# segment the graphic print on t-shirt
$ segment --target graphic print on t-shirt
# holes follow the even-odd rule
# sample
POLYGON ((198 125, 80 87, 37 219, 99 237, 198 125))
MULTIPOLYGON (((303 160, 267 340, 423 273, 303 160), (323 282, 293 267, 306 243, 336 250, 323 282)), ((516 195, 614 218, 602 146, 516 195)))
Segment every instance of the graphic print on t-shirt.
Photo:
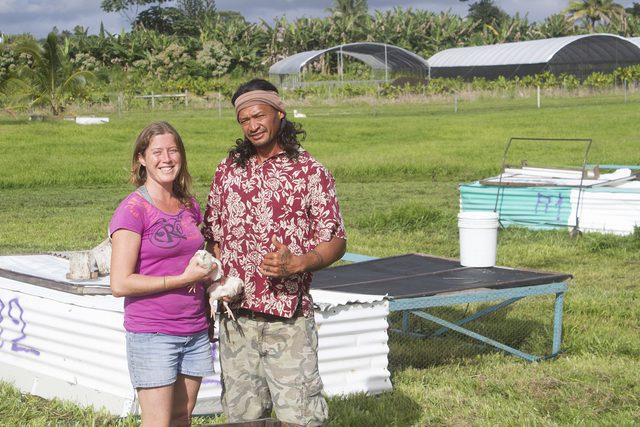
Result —
POLYGON ((149 234, 151 243, 157 247, 167 249, 176 247, 182 240, 186 240, 187 238, 183 231, 181 222, 183 213, 182 211, 177 217, 169 219, 161 218, 151 227, 149 234))

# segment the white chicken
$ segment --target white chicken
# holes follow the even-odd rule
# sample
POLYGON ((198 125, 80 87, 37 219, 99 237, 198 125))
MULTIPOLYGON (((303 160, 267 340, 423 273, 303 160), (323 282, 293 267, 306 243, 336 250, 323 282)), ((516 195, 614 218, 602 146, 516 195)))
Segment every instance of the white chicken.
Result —
MULTIPOLYGON (((211 274, 211 280, 215 282, 216 281, 222 279, 222 267, 220 261, 211 255, 208 251, 204 250, 199 250, 194 254, 197 258, 197 262, 199 266, 206 269, 210 269, 216 263, 216 268, 211 274)), ((189 292, 195 292, 197 284, 195 283, 189 286, 189 292)))
POLYGON ((197 257, 197 261, 199 266, 206 269, 210 269, 215 263, 217 266, 211 278, 214 281, 219 280, 222 276, 222 267, 220 261, 211 255, 208 251, 204 250, 198 250, 195 254, 197 257))
MULTIPOLYGON (((211 311, 211 316, 214 317, 217 301, 224 297, 232 297, 236 296, 242 292, 244 285, 243 281, 236 277, 222 277, 222 267, 220 261, 214 257, 206 250, 200 250, 196 252, 198 259, 198 264, 204 268, 210 268, 214 263, 217 266, 211 278, 213 282, 207 289, 211 311)), ((229 307, 227 301, 222 301, 228 316, 235 320, 235 317, 229 307)))
MULTIPOLYGON (((211 313, 213 318, 216 310, 214 308, 217 301, 224 297, 234 297, 238 295, 242 292, 244 285, 243 281, 236 277, 222 277, 222 278, 214 282, 208 287, 207 292, 209 295, 209 302, 212 308, 211 313)), ((222 302, 226 313, 230 317, 235 321, 235 317, 229 307, 227 302, 223 300, 222 302)))

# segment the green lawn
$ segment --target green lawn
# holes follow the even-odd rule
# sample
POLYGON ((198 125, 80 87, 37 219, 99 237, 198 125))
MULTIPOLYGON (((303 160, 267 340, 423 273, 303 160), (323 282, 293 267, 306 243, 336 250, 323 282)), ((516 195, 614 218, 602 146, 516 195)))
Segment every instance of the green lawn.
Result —
MULTIPOLYGON (((567 231, 535 231, 511 228, 499 231, 498 264, 574 274, 566 299, 562 356, 554 360, 534 363, 482 349, 452 354, 450 346, 390 341, 393 391, 377 396, 361 395, 330 399, 331 426, 476 426, 637 425, 640 421, 640 292, 636 280, 640 259, 640 234, 622 237, 590 233, 573 240, 567 231)), ((303 145, 334 172, 348 233, 349 252, 380 256, 417 252, 449 257, 458 256, 457 222, 459 184, 498 174, 509 137, 592 138, 588 162, 603 164, 640 164, 639 100, 626 103, 618 96, 583 98, 547 98, 537 110, 534 98, 461 100, 455 114, 451 102, 373 103, 301 106, 307 118, 300 120, 309 134, 303 145)), ((117 203, 131 190, 127 180, 132 145, 138 132, 152 120, 170 120, 184 137, 198 200, 204 203, 215 166, 240 134, 229 108, 219 118, 218 111, 184 110, 111 114, 109 124, 83 127, 67 121, 32 122, 19 118, 0 118, 0 254, 35 253, 58 250, 88 249, 105 238, 108 221, 117 203)), ((103 414, 19 394, 7 384, 0 388, 0 421, 0 425, 68 425, 117 425, 138 425, 135 419, 112 421, 103 414)), ((519 304, 487 326, 505 325, 504 333, 530 351, 544 352, 549 350, 551 299, 541 298, 519 304)), ((512 161, 527 160, 530 164, 581 166, 586 148, 580 143, 534 143, 514 148, 512 161)), ((198 418, 195 423, 222 422, 222 418, 198 418)))

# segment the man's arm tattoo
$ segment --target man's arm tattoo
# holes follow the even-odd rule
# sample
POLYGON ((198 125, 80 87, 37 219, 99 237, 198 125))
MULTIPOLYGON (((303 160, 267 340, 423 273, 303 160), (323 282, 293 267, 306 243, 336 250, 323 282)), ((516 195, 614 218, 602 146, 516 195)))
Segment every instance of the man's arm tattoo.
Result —
POLYGON ((316 259, 315 265, 313 265, 314 270, 315 269, 319 269, 323 267, 324 265, 324 260, 322 256, 319 252, 314 249, 313 249, 309 252, 312 253, 315 255, 316 259))
POLYGON ((291 252, 286 252, 282 255, 280 265, 280 275, 284 277, 286 277, 290 275, 290 274, 287 268, 287 264, 290 253, 291 252))

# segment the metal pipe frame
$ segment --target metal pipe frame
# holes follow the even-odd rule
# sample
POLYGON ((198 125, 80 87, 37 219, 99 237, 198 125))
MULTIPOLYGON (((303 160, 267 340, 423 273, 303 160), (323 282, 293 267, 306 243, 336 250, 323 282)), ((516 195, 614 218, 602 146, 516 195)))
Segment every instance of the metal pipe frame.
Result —
POLYGON ((427 336, 423 334, 409 332, 409 316, 414 315, 442 326, 429 337, 439 336, 449 330, 455 331, 510 354, 533 362, 556 357, 560 352, 562 336, 562 331, 564 296, 568 288, 567 282, 555 283, 515 288, 474 291, 426 297, 391 300, 389 306, 390 311, 403 311, 402 330, 391 330, 415 336, 427 336), (551 354, 546 356, 537 356, 524 352, 472 331, 461 326, 514 303, 528 296, 538 296, 555 294, 552 348, 551 354), (447 306, 471 303, 495 301, 502 301, 455 322, 448 321, 421 310, 426 308, 447 306))

